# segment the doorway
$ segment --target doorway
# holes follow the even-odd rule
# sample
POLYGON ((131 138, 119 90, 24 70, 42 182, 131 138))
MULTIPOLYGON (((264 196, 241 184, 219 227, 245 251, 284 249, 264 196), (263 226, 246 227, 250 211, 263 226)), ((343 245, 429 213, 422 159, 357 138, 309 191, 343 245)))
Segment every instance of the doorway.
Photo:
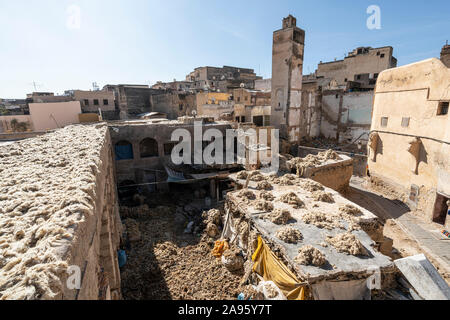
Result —
POLYGON ((446 219, 449 213, 449 209, 450 199, 438 193, 436 197, 435 205, 433 215, 433 222, 443 225, 445 225, 446 219))

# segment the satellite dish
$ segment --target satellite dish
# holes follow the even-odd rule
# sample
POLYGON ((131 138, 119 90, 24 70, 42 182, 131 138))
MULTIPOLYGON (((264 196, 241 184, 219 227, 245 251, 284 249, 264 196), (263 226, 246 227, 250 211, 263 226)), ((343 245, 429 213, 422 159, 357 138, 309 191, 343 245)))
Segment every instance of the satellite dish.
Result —
POLYGON ((195 118, 197 114, 197 112, 198 111, 194 110, 193 109, 192 114, 195 118))
POLYGON ((241 88, 245 88, 245 84, 243 83, 241 83, 240 86, 241 88))

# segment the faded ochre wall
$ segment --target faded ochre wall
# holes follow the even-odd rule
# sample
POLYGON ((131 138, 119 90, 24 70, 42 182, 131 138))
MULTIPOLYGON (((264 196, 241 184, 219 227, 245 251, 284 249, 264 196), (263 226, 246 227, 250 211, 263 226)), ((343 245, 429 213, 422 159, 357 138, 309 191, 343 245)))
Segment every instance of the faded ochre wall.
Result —
MULTIPOLYGON (((450 197, 450 144, 450 120, 449 115, 437 115, 439 101, 450 101, 450 70, 439 60, 434 58, 409 65, 384 71, 379 76, 375 92, 374 104, 371 131, 377 131, 379 135, 378 145, 375 151, 369 148, 369 169, 371 174, 384 180, 395 186, 398 191, 408 195, 412 184, 419 186, 419 200, 418 207, 426 219, 431 219, 437 191, 450 197), (416 165, 415 157, 407 151, 415 136, 421 137, 422 144, 419 155, 418 175, 414 173, 416 165), (409 127, 401 127, 403 117, 410 117, 409 127), (386 127, 381 126, 381 117, 388 117, 388 123, 386 127)), ((450 219, 446 218, 449 226, 450 219)))
POLYGON ((30 115, 8 115, 6 116, 0 116, 0 133, 6 133, 13 132, 12 125, 11 127, 11 122, 14 118, 15 119, 19 122, 24 122, 28 124, 27 128, 31 131, 33 131, 33 124, 30 115))
POLYGON ((51 103, 33 103, 29 104, 30 113, 34 127, 34 131, 44 131, 48 129, 52 129, 61 128, 70 124, 79 123, 79 118, 78 116, 81 112, 81 106, 79 101, 71 101, 73 102, 51 103))

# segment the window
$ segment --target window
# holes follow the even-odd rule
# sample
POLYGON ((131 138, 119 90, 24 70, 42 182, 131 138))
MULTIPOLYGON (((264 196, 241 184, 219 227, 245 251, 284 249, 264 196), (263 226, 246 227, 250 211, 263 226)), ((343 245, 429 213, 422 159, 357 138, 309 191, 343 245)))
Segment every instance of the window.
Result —
POLYGON ((127 141, 118 141, 120 142, 116 143, 115 148, 116 160, 126 160, 133 159, 133 148, 131 143, 127 141))
POLYGON ((235 121, 238 122, 240 122, 240 117, 238 116, 239 117, 235 117, 235 121))
POLYGON ((94 99, 94 105, 97 106, 99 105, 99 100, 98 99, 94 99))
POLYGON ((357 77, 357 80, 359 80, 361 79, 361 75, 357 75, 356 79, 357 77))
POLYGON ((381 120, 381 127, 387 127, 388 121, 388 117, 382 117, 381 120))
POLYGON ((440 102, 438 107, 438 111, 437 115, 447 115, 448 113, 449 106, 449 102, 440 102))
POLYGON ((240 97, 239 98, 238 96, 237 101, 240 102, 240 97))
POLYGON ((384 52, 383 54, 380 55, 380 58, 384 58, 385 56, 384 52))
POLYGON ((103 105, 109 105, 109 103, 108 99, 103 99, 103 105))
POLYGON ((379 73, 375 73, 374 76, 375 79, 377 79, 379 75, 379 73))
POLYGON ((408 117, 403 117, 402 120, 401 126, 404 127, 409 127, 410 118, 408 117))
POLYGON ((253 122, 256 126, 261 127, 264 125, 264 117, 262 116, 254 116, 253 118, 253 122))
POLYGON ((85 106, 89 106, 89 100, 88 99, 84 99, 84 104, 85 106))
POLYGON ((183 104, 179 104, 179 110, 182 111, 183 109, 183 104))
POLYGON ((348 82, 348 79, 346 77, 344 81, 347 82, 348 82))
POLYGON ((377 55, 378 56, 380 56, 380 52, 378 50, 377 55))
POLYGON ((155 157, 159 156, 158 147, 156 140, 149 138, 145 138, 147 139, 142 140, 140 144, 140 157, 142 158, 146 158, 155 157))
POLYGON ((270 115, 265 115, 264 118, 264 126, 270 126, 270 115))
POLYGON ((241 116, 241 122, 244 123, 246 122, 246 117, 245 116, 241 116))

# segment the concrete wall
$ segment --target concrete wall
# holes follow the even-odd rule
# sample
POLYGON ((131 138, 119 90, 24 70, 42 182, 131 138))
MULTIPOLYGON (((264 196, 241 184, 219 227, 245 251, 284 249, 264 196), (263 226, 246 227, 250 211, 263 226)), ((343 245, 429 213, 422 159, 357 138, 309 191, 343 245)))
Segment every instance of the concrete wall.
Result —
POLYGON ((153 112, 159 112, 167 114, 168 119, 176 119, 182 116, 192 116, 192 111, 197 109, 196 95, 187 93, 175 92, 167 92, 165 93, 152 95, 150 98, 151 103, 153 112))
MULTIPOLYGON (((448 171, 450 173, 450 120, 449 115, 438 115, 439 104, 443 101, 450 101, 450 71, 439 59, 431 59, 382 72, 378 80, 375 95, 371 131, 379 136, 374 138, 376 145, 369 149, 369 168, 372 175, 393 186, 408 198, 412 186, 416 186, 420 189, 416 206, 427 220, 431 219, 438 193, 450 198, 450 188, 448 171), (421 142, 415 150, 408 151, 416 137, 421 142), (409 126, 402 126, 403 118, 409 118, 409 126), (383 127, 381 117, 387 117, 387 125, 383 127)), ((450 222, 447 217, 447 227, 450 222)))
POLYGON ((79 101, 70 101, 72 102, 52 103, 33 103, 29 104, 31 118, 34 126, 34 130, 39 131, 43 131, 51 129, 61 128, 70 124, 79 123, 79 118, 78 116, 81 112, 81 106, 79 101))
POLYGON ((367 143, 368 136, 370 129, 372 115, 373 91, 359 92, 346 92, 338 90, 336 91, 325 91, 322 96, 322 108, 320 133, 327 138, 337 139, 341 143, 350 143, 360 138, 363 143, 367 143))
POLYGON ((5 133, 9 132, 9 133, 14 131, 14 129, 11 125, 11 121, 15 119, 19 122, 23 122, 27 123, 27 129, 31 131, 34 129, 31 117, 30 115, 13 115, 11 116, 0 116, 0 133, 5 133))

